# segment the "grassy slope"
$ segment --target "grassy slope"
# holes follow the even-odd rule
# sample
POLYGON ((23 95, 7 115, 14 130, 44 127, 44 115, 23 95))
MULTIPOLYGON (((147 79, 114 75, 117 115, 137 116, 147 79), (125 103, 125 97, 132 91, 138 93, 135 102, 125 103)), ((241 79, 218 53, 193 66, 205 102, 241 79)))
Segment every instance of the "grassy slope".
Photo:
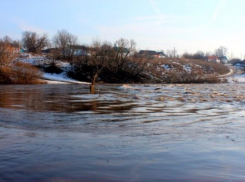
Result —
POLYGON ((180 58, 166 58, 162 59, 154 59, 149 62, 144 73, 149 77, 154 78, 151 80, 158 80, 158 82, 166 82, 191 83, 214 82, 220 82, 218 81, 220 80, 216 79, 216 75, 220 75, 225 74, 229 72, 229 68, 222 64, 204 61, 203 60, 199 60, 180 58), (209 80, 211 79, 212 81, 209 80))

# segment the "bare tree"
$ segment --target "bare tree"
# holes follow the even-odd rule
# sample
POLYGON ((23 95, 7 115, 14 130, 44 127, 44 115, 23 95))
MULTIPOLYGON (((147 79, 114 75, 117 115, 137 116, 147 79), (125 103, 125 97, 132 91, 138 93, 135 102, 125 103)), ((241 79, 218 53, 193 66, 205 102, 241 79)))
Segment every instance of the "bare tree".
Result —
POLYGON ((202 51, 198 51, 194 54, 191 54, 187 53, 187 52, 182 55, 182 57, 186 58, 195 59, 204 60, 205 58, 205 53, 202 51))
POLYGON ((114 47, 110 42, 105 41, 102 43, 101 41, 97 40, 93 41, 92 46, 91 46, 93 50, 94 54, 91 54, 91 56, 89 56, 90 61, 90 64, 96 67, 95 71, 93 75, 92 85, 94 85, 100 73, 106 68, 111 71, 115 73, 115 75, 119 76, 120 77, 121 72, 127 72, 127 74, 135 75, 135 76, 141 73, 151 58, 146 55, 139 55, 136 51, 136 44, 134 40, 120 39, 114 43, 114 47))
POLYGON ((193 56, 192 58, 195 59, 205 59, 205 55, 204 52, 200 51, 197 51, 193 56))
POLYGON ((215 50, 215 55, 218 57, 226 56, 228 51, 228 49, 226 47, 222 46, 219 47, 219 48, 215 50))
POLYGON ((42 49, 50 45, 47 35, 45 34, 41 36, 39 35, 35 32, 25 31, 22 35, 22 43, 24 48, 27 49, 28 52, 36 53, 40 53, 42 49))
POLYGON ((174 48, 173 50, 167 50, 166 53, 168 57, 173 58, 178 57, 177 52, 178 51, 174 48))
POLYGON ((60 54, 60 50, 57 48, 52 48, 51 50, 50 48, 50 53, 48 54, 49 56, 50 61, 51 59, 51 65, 54 65, 52 66, 56 65, 57 59, 59 58, 60 54))
POLYGON ((229 59, 233 59, 234 58, 234 54, 235 53, 231 52, 230 57, 229 59))
POLYGON ((153 56, 149 56, 147 53, 143 54, 139 54, 135 51, 131 57, 130 60, 130 64, 127 68, 131 73, 132 74, 136 76, 143 72, 147 64, 151 60, 155 58, 153 56))
POLYGON ((172 51, 171 50, 167 50, 166 53, 167 57, 168 57, 172 58, 173 56, 172 51))
POLYGON ((6 36, 3 37, 2 41, 6 43, 10 43, 9 44, 13 42, 13 41, 10 37, 6 35, 6 36))
POLYGON ((87 47, 87 54, 77 57, 74 60, 74 67, 77 73, 84 74, 82 73, 86 72, 91 81, 91 88, 90 86, 91 93, 95 93, 95 85, 98 78, 101 73, 105 68, 109 68, 115 54, 112 46, 111 43, 110 43, 106 41, 102 43, 100 40, 93 40, 93 41, 90 47, 87 47))
POLYGON ((114 51, 111 45, 112 44, 104 40, 103 44, 100 40, 95 40, 92 43, 92 45, 91 50, 92 48, 94 53, 92 55, 91 53, 89 65, 90 64, 96 67, 93 73, 92 80, 92 85, 95 85, 96 81, 99 76, 99 75, 105 67, 109 67, 109 66, 111 63, 111 61, 114 56, 114 51))
POLYGON ((124 67, 130 55, 134 53, 135 51, 136 45, 135 41, 131 39, 131 40, 120 38, 122 39, 117 40, 114 45, 114 49, 116 54, 115 55, 114 59, 115 69, 116 74, 123 70, 124 67))
POLYGON ((186 52, 181 56, 184 58, 189 59, 187 58, 192 58, 192 54, 190 54, 187 52, 186 52))
POLYGON ((10 63, 13 62, 13 61, 16 57, 16 53, 14 52, 14 48, 12 47, 10 43, 6 42, 4 41, 6 40, 0 40, 0 66, 9 66, 10 63))
POLYGON ((77 36, 73 35, 67 31, 65 30, 60 30, 62 31, 58 31, 58 33, 54 36, 53 40, 53 44, 54 44, 56 48, 59 48, 64 59, 67 57, 65 56, 67 56, 72 59, 74 55, 74 51, 73 46, 77 45, 78 44, 78 40, 77 36))
POLYGON ((112 45, 110 42, 105 41, 103 42, 99 40, 93 40, 93 41, 90 47, 87 47, 87 54, 82 55, 78 57, 74 58, 74 67, 73 72, 78 79, 83 77, 85 79, 91 79, 91 92, 94 92, 94 86, 96 83, 98 78, 102 74, 102 78, 110 80, 117 79, 123 79, 127 77, 135 78, 136 75, 140 79, 140 75, 151 58, 146 55, 140 55, 135 51, 135 47, 136 43, 132 40, 121 39, 117 41, 112 45), (111 75, 110 79, 107 74, 111 75), (88 75, 85 78, 84 75, 88 75))

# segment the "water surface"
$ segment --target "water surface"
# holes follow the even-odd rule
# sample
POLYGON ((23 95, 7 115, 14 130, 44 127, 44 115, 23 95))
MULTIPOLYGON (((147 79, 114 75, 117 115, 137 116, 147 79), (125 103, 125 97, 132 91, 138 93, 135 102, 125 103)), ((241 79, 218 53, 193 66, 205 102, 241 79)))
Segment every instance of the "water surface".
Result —
POLYGON ((245 181, 244 157, 245 149, 245 84, 192 85, 98 85, 95 94, 90 94, 88 86, 78 85, 63 85, 0 85, 0 181, 161 181, 165 180, 180 181, 245 181))

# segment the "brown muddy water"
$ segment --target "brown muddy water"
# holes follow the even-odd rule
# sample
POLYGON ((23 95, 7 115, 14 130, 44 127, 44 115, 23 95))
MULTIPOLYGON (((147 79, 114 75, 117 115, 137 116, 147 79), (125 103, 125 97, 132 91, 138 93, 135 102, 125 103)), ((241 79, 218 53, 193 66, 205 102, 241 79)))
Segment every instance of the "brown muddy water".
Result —
POLYGON ((77 85, 0 85, 0 181, 48 181, 52 182, 77 181, 245 181, 245 85, 239 84, 195 85, 107 85, 97 86, 97 94, 89 94, 89 86, 77 85))

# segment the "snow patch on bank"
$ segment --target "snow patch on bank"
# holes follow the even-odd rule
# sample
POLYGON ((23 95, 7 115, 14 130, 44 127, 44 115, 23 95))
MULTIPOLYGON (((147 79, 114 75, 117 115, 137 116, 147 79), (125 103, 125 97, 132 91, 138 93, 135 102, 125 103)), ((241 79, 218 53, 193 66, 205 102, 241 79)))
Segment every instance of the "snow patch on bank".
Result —
POLYGON ((190 65, 186 64, 188 65, 183 65, 183 68, 189 73, 191 73, 192 69, 191 65, 190 65))
POLYGON ((245 83, 245 74, 241 74, 243 75, 238 75, 228 78, 228 82, 231 83, 245 83))
POLYGON ((165 64, 162 64, 164 65, 160 65, 166 70, 170 70, 171 69, 169 65, 165 64))
MULTIPOLYGON (((65 83, 65 82, 69 83, 82 84, 91 84, 88 82, 82 82, 72 79, 67 76, 67 72, 71 70, 71 66, 69 62, 57 61, 57 66, 63 70, 63 72, 59 74, 51 73, 43 73, 42 78, 48 81, 45 81, 50 84, 65 83)), ((51 60, 44 56, 34 56, 30 54, 26 53, 23 53, 21 58, 20 58, 15 61, 22 61, 20 62, 28 63, 35 66, 42 65, 50 65, 51 61, 51 60)))
POLYGON ((56 74, 44 73, 42 77, 45 79, 50 80, 64 82, 72 83, 81 84, 89 84, 87 85, 91 84, 87 82, 81 82, 67 77, 66 73, 64 72, 60 73, 62 74, 56 74))
POLYGON ((123 84, 123 85, 119 87, 119 89, 124 90, 135 90, 135 87, 133 87, 127 84, 123 84))
POLYGON ((24 54, 21 54, 21 58, 20 58, 15 61, 20 61, 26 63, 28 63, 35 66, 43 64, 41 65, 43 65, 51 63, 49 62, 51 61, 44 56, 34 56, 30 54, 26 53, 22 53, 24 54))

